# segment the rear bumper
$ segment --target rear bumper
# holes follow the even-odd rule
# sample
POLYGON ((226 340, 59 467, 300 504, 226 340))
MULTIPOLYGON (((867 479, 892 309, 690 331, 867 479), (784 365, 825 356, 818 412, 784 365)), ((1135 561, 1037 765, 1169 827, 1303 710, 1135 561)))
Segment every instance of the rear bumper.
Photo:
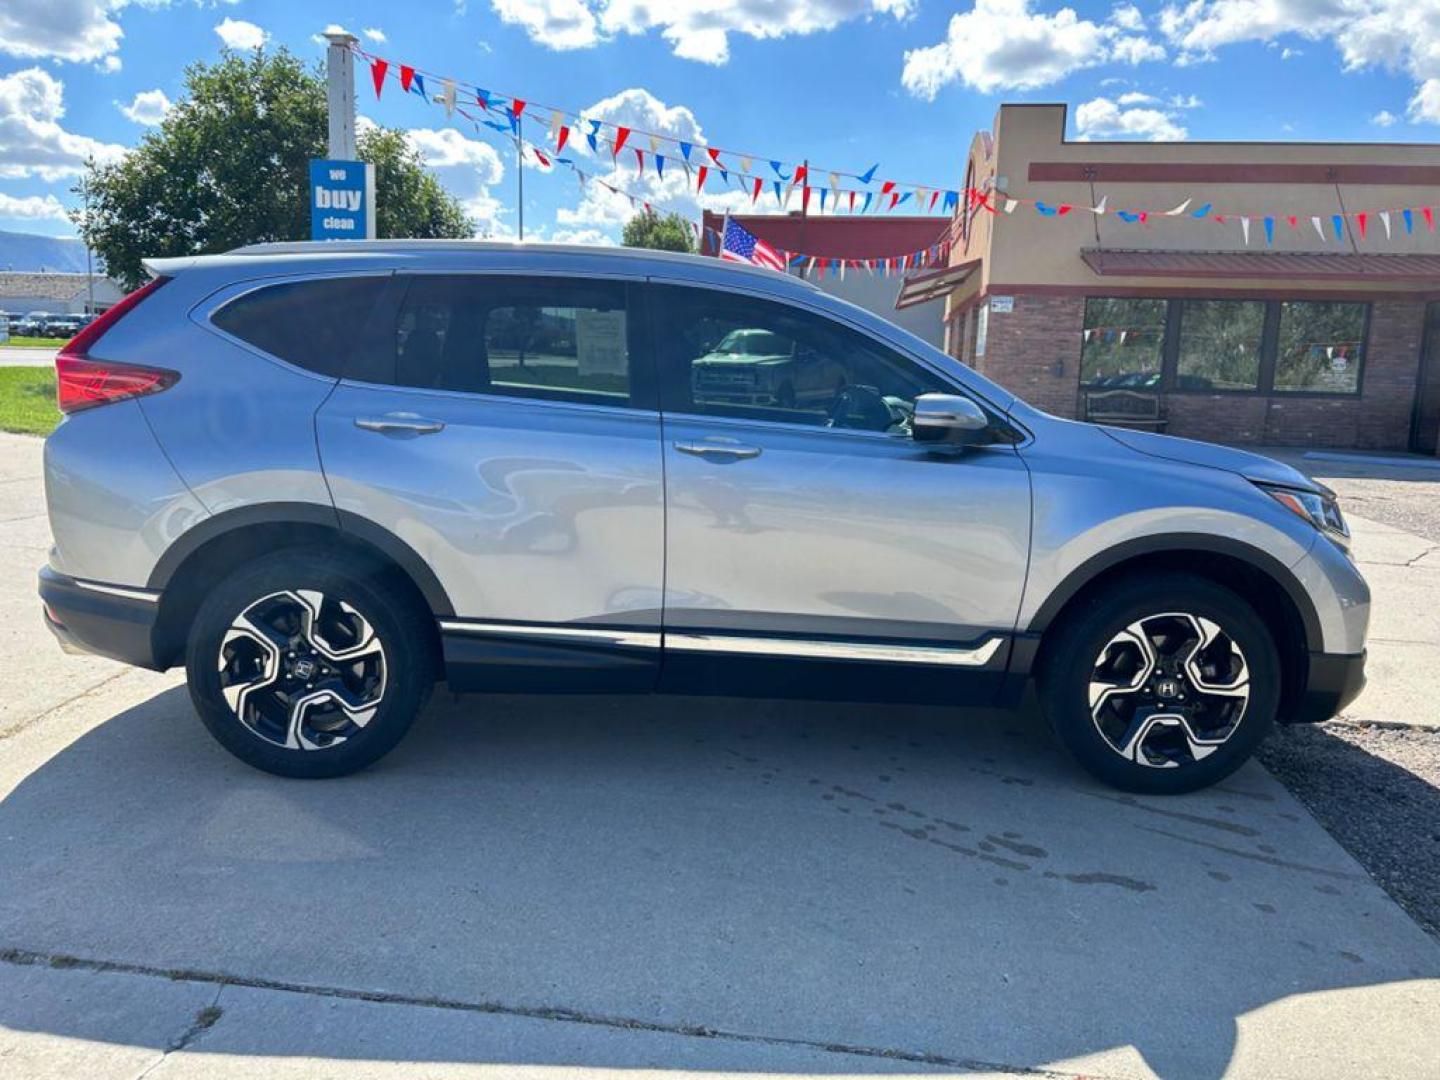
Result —
POLYGON ((154 647, 154 630, 159 612, 160 593, 73 578, 59 573, 47 566, 39 573, 39 593, 47 626, 67 651, 87 652, 143 667, 159 670, 154 647))
POLYGON ((1282 718, 1287 723, 1318 723, 1332 718, 1359 695, 1366 683, 1364 668, 1367 654, 1363 651, 1357 654, 1310 653, 1306 683, 1290 715, 1282 718))

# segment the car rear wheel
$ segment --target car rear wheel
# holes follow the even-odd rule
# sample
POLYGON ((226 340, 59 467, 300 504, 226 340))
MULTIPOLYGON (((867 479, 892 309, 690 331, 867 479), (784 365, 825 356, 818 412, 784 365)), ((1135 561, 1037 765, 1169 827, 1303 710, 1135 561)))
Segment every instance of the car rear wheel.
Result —
POLYGON ((309 550, 278 551, 238 570, 213 589, 197 613, 187 649, 187 675, 192 701, 210 733, 229 751, 252 766, 278 775, 317 778, 349 774, 373 763, 398 744, 427 700, 436 676, 429 615, 390 570, 349 554, 309 550))
POLYGON ((1159 794, 1184 793, 1213 784, 1243 764, 1273 724, 1280 697, 1280 663, 1271 633, 1252 607, 1230 590, 1196 576, 1154 573, 1137 576, 1086 599, 1055 626, 1045 644, 1039 680, 1040 702, 1061 741, 1083 767, 1101 780, 1128 791, 1159 794))

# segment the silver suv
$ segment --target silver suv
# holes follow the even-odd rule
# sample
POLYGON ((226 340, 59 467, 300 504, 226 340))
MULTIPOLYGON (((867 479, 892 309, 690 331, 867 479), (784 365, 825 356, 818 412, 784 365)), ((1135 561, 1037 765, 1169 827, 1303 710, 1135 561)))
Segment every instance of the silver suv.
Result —
POLYGON ((48 623, 64 644, 158 670, 185 662, 193 704, 216 740, 251 765, 288 776, 336 776, 369 765, 398 743, 439 678, 458 691, 712 693, 1015 705, 1030 682, 1061 741, 1097 777, 1128 790, 1177 793, 1212 783, 1242 764, 1273 723, 1325 720, 1362 688, 1369 590, 1347 554, 1348 532, 1332 493, 1288 467, 1244 451, 1052 418, 887 322, 775 272, 664 253, 452 242, 257 245, 220 256, 151 260, 152 281, 81 332, 56 361, 63 422, 46 443, 45 472, 54 546, 39 585, 48 623))

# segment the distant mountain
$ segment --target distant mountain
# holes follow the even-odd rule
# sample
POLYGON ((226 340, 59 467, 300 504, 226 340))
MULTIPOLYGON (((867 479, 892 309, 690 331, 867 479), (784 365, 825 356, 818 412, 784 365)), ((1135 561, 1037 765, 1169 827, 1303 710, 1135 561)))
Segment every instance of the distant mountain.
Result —
POLYGON ((86 268, 86 251, 80 240, 6 231, 0 231, 0 271, 36 272, 41 271, 64 272, 84 272, 86 268))

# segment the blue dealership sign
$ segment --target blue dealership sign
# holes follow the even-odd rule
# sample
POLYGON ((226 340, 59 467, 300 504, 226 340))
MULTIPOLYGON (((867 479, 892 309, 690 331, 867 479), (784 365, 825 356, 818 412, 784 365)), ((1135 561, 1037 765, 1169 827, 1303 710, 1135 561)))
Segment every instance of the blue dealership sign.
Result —
POLYGON ((374 166, 364 162, 336 160, 311 160, 310 167, 311 236, 314 240, 371 239, 375 238, 374 166))

